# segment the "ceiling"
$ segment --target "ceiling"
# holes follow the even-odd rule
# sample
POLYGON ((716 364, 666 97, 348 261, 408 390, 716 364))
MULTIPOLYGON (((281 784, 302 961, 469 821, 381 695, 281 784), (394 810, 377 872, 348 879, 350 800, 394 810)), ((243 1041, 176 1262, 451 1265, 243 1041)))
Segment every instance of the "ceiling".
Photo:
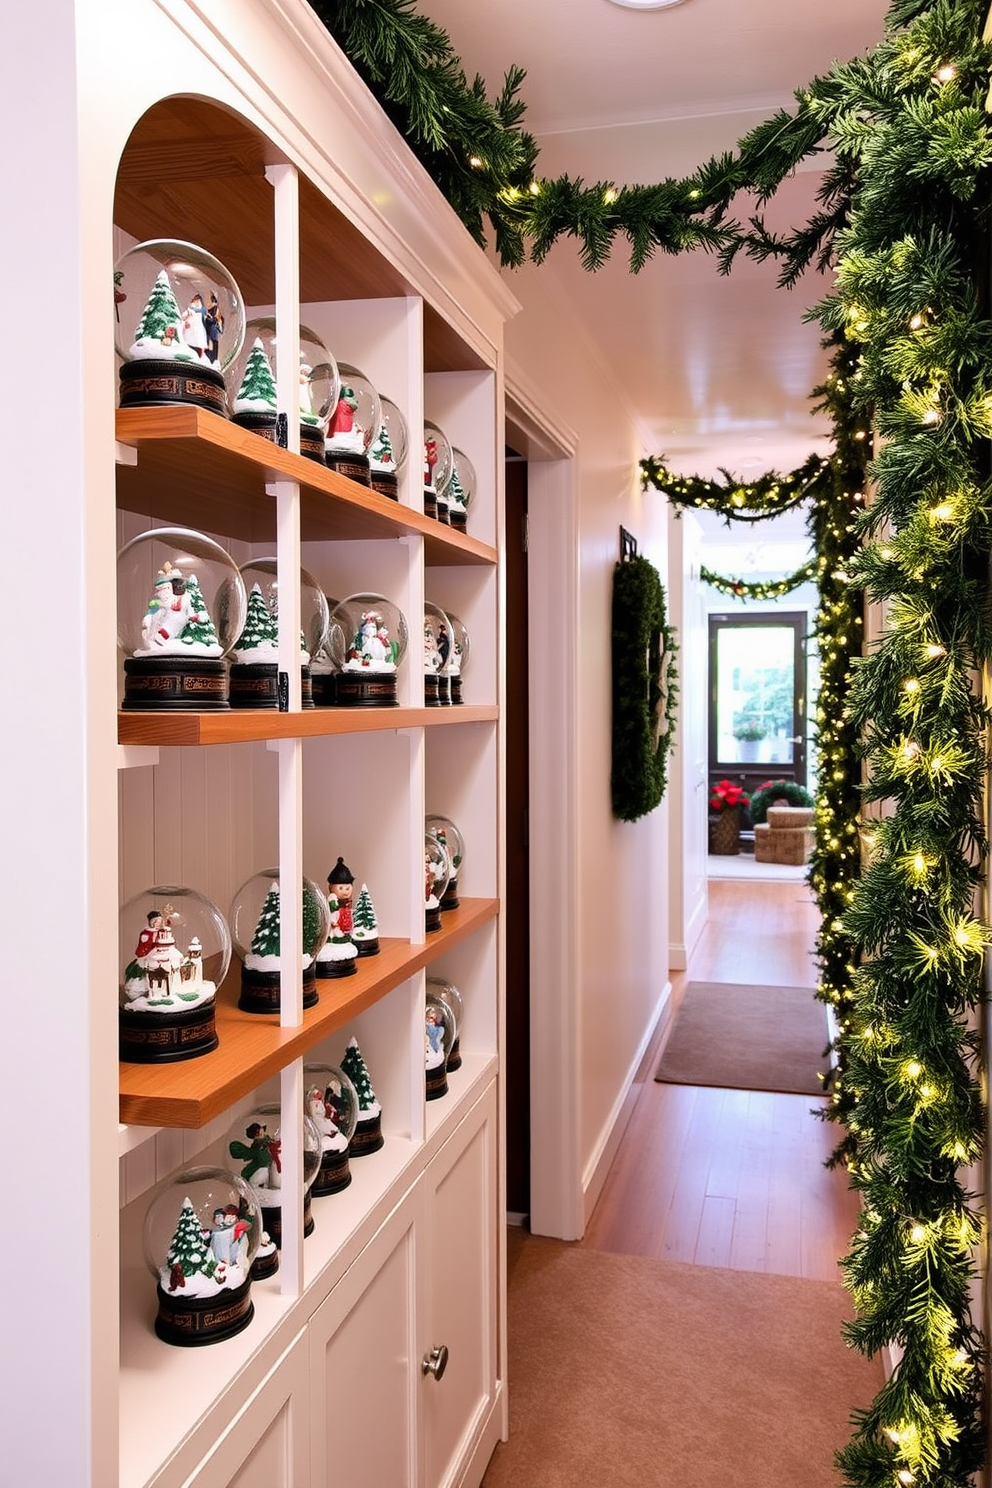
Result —
MULTIPOLYGON (((715 153, 732 150, 741 137, 780 107, 792 108, 795 91, 838 60, 848 60, 879 40, 889 0, 800 0, 793 9, 775 0, 687 0, 667 10, 638 11, 597 0, 419 0, 416 6, 447 32, 469 78, 481 72, 492 96, 512 63, 527 69, 521 95, 528 107, 523 124, 537 138, 539 176, 578 175, 588 183, 647 184, 686 174, 715 153)), ((803 323, 803 311, 828 289, 825 280, 812 273, 792 292, 775 289, 775 267, 742 262, 724 279, 709 254, 659 255, 637 276, 629 275, 622 241, 609 264, 593 275, 581 270, 575 241, 565 239, 552 250, 544 270, 557 276, 600 347, 611 375, 629 398, 648 453, 663 456, 677 471, 712 476, 723 466, 746 478, 799 466, 813 449, 825 452, 825 422, 811 416, 810 393, 825 371, 818 326, 803 323)), ((804 222, 813 210, 820 167, 813 161, 784 183, 768 215, 775 225, 804 222)))

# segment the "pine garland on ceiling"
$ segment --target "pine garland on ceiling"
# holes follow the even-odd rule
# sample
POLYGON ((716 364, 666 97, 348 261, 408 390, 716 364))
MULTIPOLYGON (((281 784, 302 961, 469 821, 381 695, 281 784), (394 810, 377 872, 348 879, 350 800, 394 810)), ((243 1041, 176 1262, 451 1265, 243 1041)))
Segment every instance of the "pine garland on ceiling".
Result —
POLYGON ((764 601, 781 598, 807 583, 815 581, 817 574, 817 564, 815 560, 810 560, 792 573, 778 580, 746 580, 741 577, 730 577, 718 574, 704 565, 700 568, 700 580, 732 599, 764 601))

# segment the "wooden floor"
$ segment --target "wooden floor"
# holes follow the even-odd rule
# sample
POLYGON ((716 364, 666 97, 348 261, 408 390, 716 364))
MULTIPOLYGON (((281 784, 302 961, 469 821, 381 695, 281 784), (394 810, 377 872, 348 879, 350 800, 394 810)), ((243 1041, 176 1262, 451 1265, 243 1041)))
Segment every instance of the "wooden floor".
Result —
POLYGON ((708 921, 687 972, 673 974, 673 1015, 652 1043, 627 1103, 627 1127, 582 1244, 586 1248, 815 1279, 833 1279, 857 1219, 857 1207, 842 1170, 829 1171, 823 1163, 840 1137, 839 1129, 814 1117, 811 1109, 824 1103, 815 1097, 661 1084, 652 1078, 688 980, 780 985, 816 985, 812 949, 818 918, 805 882, 710 880, 708 921))

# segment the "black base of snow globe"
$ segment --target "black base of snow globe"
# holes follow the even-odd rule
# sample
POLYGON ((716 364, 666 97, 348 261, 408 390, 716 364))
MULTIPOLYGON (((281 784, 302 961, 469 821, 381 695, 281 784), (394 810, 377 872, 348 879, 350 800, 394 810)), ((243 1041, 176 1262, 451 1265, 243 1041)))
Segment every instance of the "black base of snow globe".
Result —
POLYGON ((430 707, 439 706, 439 689, 438 684, 439 680, 437 674, 432 672, 424 672, 424 705, 430 707))
POLYGON ((384 1139, 381 1129, 381 1114, 371 1117, 363 1118, 358 1121, 350 1142, 349 1152, 352 1159, 371 1154, 381 1149, 384 1144, 384 1139))
POLYGON ((432 489, 424 488, 423 507, 424 515, 436 519, 437 517, 437 503, 436 492, 432 489))
POLYGON ((440 906, 433 907, 427 906, 425 912, 425 929, 426 933, 431 933, 439 931, 442 927, 440 906))
POLYGON ((355 939, 355 944, 360 958, 379 954, 380 950, 380 946, 378 936, 365 939, 355 939))
POLYGON ((450 706, 451 702, 451 697, 449 679, 447 675, 442 673, 438 675, 437 682, 438 704, 441 706, 450 706))
POLYGON ((249 1325, 255 1312, 250 1294, 251 1280, 250 1275, 238 1288, 222 1291, 210 1297, 184 1299, 179 1290, 175 1295, 166 1291, 159 1285, 157 1289, 158 1311, 154 1326, 156 1335, 164 1342, 183 1347, 197 1347, 223 1341, 236 1335, 249 1325))
POLYGON ((461 705, 463 701, 462 692, 462 680, 460 674, 449 675, 449 688, 452 705, 461 705))
MULTIPOLYGON (((232 422, 255 433, 273 443, 277 443, 277 416, 275 412, 245 411, 232 415, 232 422)), ((323 430, 317 425, 311 425, 301 421, 300 426, 300 454, 324 464, 324 439, 323 430)))
MULTIPOLYGON (((237 1005, 240 1010, 252 1013, 279 1013, 281 1009, 280 993, 281 985, 281 975, 280 971, 262 972, 242 967, 241 978, 241 989, 237 1005)), ((315 1006, 319 1001, 314 968, 312 964, 303 971, 303 1009, 315 1006)))
POLYGON ((383 471, 370 469, 370 481, 372 489, 378 493, 393 500, 398 500, 398 477, 395 471, 383 471))
POLYGON ((467 514, 465 508, 453 507, 449 507, 449 523, 454 530, 464 533, 467 529, 467 514))
MULTIPOLYGON (((282 1236, 282 1214, 281 1207, 267 1207, 263 1205, 261 1211, 263 1228, 277 1248, 281 1248, 282 1236)), ((305 1238, 310 1236, 313 1232, 315 1225, 311 1207, 311 1189, 305 1193, 303 1212, 303 1234, 305 1238)))
POLYGON ((370 467, 367 455, 348 451, 335 451, 324 446, 324 460, 328 469, 371 488, 370 467))
POLYGON ((317 979, 330 979, 348 976, 355 974, 357 955, 339 960, 328 960, 322 961, 318 959, 315 962, 317 979))
POLYGON ((124 1062, 143 1063, 170 1062, 191 1059, 210 1052, 219 1046, 215 1023, 215 1004, 212 998, 207 1003, 173 1012, 151 1012, 131 1011, 125 1008, 119 1009, 119 1059, 124 1062))
POLYGON ((461 1067, 462 1062, 460 1054, 460 1039, 457 1035, 450 1049, 446 1063, 446 1069, 448 1073, 452 1073, 461 1067))
POLYGON ((321 670, 311 672, 311 694, 312 702, 315 707, 325 707, 334 706, 336 699, 336 673, 321 670))
POLYGON ((444 499, 439 496, 436 500, 436 520, 443 525, 450 525, 449 514, 449 503, 444 499))
POLYGON ((426 1100, 431 1101, 445 1096, 448 1091, 447 1075, 445 1062, 443 1062, 434 1068, 426 1070, 425 1089, 426 1100))
POLYGON ((126 657, 124 663, 124 696, 121 707, 123 711, 216 711, 229 709, 228 676, 226 663, 220 658, 170 656, 160 657, 126 657))
POLYGON ((157 406, 190 403, 228 418, 228 411, 224 378, 219 369, 198 358, 192 361, 179 361, 169 358, 149 358, 122 363, 119 375, 120 407, 157 406))
POLYGON ((257 1253, 250 1269, 250 1280, 255 1281, 265 1280, 278 1272, 280 1261, 278 1249, 270 1238, 270 1247, 257 1253))
POLYGON ((395 673, 378 673, 345 670, 337 674, 335 700, 336 706, 397 706, 397 682, 395 673))
POLYGON ((441 910, 457 909, 460 904, 458 893, 458 878, 451 878, 441 899, 441 910))
MULTIPOLYGON (((276 663, 233 663, 230 669, 230 707, 240 709, 279 709, 278 667, 276 663)), ((301 669, 301 708, 314 708, 310 666, 305 664, 301 669)))
POLYGON ((321 1164, 311 1189, 312 1197, 324 1197, 340 1192, 350 1185, 352 1178, 350 1167, 348 1149, 341 1151, 325 1151, 322 1156, 321 1164))

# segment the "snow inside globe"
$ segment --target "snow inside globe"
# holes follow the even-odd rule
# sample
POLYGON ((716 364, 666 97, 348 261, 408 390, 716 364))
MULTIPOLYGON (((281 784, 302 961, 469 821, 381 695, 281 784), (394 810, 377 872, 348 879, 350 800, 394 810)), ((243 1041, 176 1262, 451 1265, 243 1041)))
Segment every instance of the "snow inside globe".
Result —
POLYGON ((253 1265, 263 1237, 261 1209, 248 1183, 236 1174, 221 1167, 198 1166, 182 1172, 159 1193, 149 1206, 143 1226, 143 1251, 146 1264, 157 1283, 158 1311, 154 1327, 159 1338, 168 1343, 187 1347, 211 1344, 234 1336, 250 1324, 254 1311, 250 1293, 253 1265))
POLYGON ((224 371, 241 350, 245 332, 244 300, 232 275, 211 253, 193 244, 179 240, 157 239, 139 243, 121 256, 114 270, 115 348, 120 358, 120 403, 122 407, 191 403, 227 417, 224 371))
MULTIPOLYGON (((282 1188, 283 1166, 281 1109, 279 1101, 266 1101, 258 1104, 236 1120, 229 1131, 227 1148, 241 1179, 247 1184, 261 1212, 262 1225, 276 1248, 282 1248, 282 1188)), ((321 1162, 321 1141, 319 1132, 308 1115, 300 1111, 299 1118, 302 1123, 303 1174, 304 1202, 303 1206, 304 1236, 310 1235, 315 1227, 310 1202, 311 1190, 321 1162)))
MULTIPOLYGON (((276 556, 266 556, 248 560, 240 569, 247 597, 245 623, 232 645, 230 683, 231 706, 241 708, 278 708, 280 704, 278 678, 278 577, 276 556)), ((311 660, 325 644, 328 622, 327 602, 322 590, 310 573, 302 567, 299 572, 301 619, 300 646, 301 683, 301 707, 313 707, 311 660)))
POLYGON ((425 836, 425 928, 427 932, 441 930, 441 909, 443 897, 450 877, 450 861, 446 848, 433 833, 428 831, 425 836))
POLYGON ((424 427, 423 479, 424 485, 424 511, 426 515, 445 520, 447 515, 447 504, 443 497, 451 477, 453 456, 451 444, 440 427, 431 421, 425 420, 424 427))
MULTIPOLYGON (((231 420, 272 441, 277 441, 277 413, 278 337, 275 317, 256 317, 247 323, 243 348, 226 373, 231 420)), ((300 443, 300 453, 323 463, 325 430, 331 411, 337 406, 340 384, 337 364, 320 337, 302 323, 299 327, 299 361, 298 384, 300 443)))
POLYGON ((229 708, 228 676, 225 661, 245 621, 246 595, 241 574, 233 559, 217 542, 201 533, 181 527, 162 527, 137 535, 121 548, 117 557, 118 646, 123 654, 123 709, 146 711, 215 711, 229 708))
POLYGON ((448 519, 451 526, 457 530, 464 532, 467 526, 467 512, 477 489, 477 477, 475 469, 469 457, 456 447, 452 447, 452 473, 446 491, 448 506, 448 519))
POLYGON ((451 629, 451 641, 445 673, 447 680, 450 703, 457 706, 463 703, 462 679, 465 667, 469 661, 471 649, 471 640, 467 627, 449 608, 446 612, 451 629))
POLYGON ((409 443, 408 427, 402 412, 391 399, 380 394, 380 428, 369 448, 370 474, 371 485, 374 490, 392 499, 398 499, 399 489, 399 477, 405 467, 409 443))
POLYGON ((215 994, 231 963, 231 940, 227 924, 218 908, 197 890, 175 885, 152 886, 125 902, 119 913, 119 964, 122 969, 119 990, 119 1057, 125 1061, 147 1063, 183 1060, 210 1052, 219 1044, 215 1028, 215 994))
POLYGON ((435 995, 428 983, 426 996, 425 1017, 425 1052, 426 1100, 438 1099, 448 1093, 447 1060, 456 1035, 455 1020, 449 1006, 435 995))
MULTIPOLYGON (((276 1013, 280 1012, 283 969, 281 951, 281 895, 278 869, 270 868, 255 874, 237 891, 231 905, 229 919, 233 948, 241 964, 241 988, 238 1005, 242 1011, 257 1013, 276 1013)), ((295 912, 301 915, 302 941, 300 968, 303 990, 303 1008, 313 1007, 318 1001, 315 962, 317 952, 327 939, 329 921, 325 896, 311 879, 304 877, 300 897, 293 896, 295 912)))
POLYGON ((364 592, 352 595, 339 602, 331 613, 328 632, 332 658, 337 668, 335 699, 337 705, 391 706, 397 703, 396 672, 405 654, 408 642, 407 621, 398 606, 381 594, 364 592))
POLYGON ((454 1021, 454 1035, 447 1059, 446 1068, 449 1073, 461 1067, 460 1040, 464 1017, 464 1002, 461 992, 455 984, 443 978, 430 977, 426 979, 428 992, 447 1006, 454 1021))
POLYGON ((451 627, 447 616, 441 607, 429 601, 424 602, 424 706, 437 706, 451 702, 446 670, 451 648, 451 627))
POLYGON ((381 429, 381 406, 378 392, 367 376, 351 363, 338 362, 340 385, 337 400, 328 417, 325 438, 324 455, 328 467, 349 478, 367 486, 371 485, 369 448, 381 429))
POLYGON ((321 1140, 321 1160, 312 1191, 315 1198, 340 1192, 351 1183, 349 1144, 353 1136, 359 1115, 359 1098, 352 1080, 339 1066, 315 1063, 304 1065, 304 1098, 305 1110, 319 1132, 321 1140))
POLYGON ((458 890, 458 877, 464 860, 465 846, 463 835, 455 823, 448 817, 436 813, 427 815, 425 819, 425 829, 436 837, 448 855, 450 872, 441 907, 449 910, 459 906, 458 890))

